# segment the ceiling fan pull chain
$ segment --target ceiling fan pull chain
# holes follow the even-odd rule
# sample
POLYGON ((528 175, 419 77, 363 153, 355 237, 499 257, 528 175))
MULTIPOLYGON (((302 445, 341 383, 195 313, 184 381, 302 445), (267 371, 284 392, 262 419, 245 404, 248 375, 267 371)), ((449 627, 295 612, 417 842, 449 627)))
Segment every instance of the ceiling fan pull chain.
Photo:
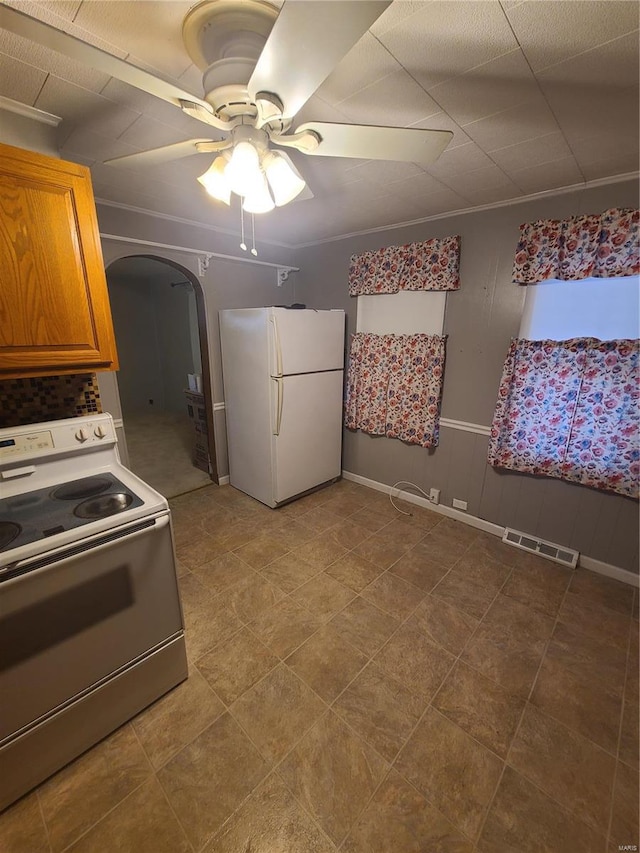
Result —
POLYGON ((247 247, 245 242, 244 225, 244 211, 243 206, 242 199, 240 199, 241 224, 241 240, 240 247, 243 251, 247 251, 247 247))
POLYGON ((252 245, 251 254, 256 257, 258 253, 255 245, 255 217, 253 213, 251 214, 252 232, 252 245))

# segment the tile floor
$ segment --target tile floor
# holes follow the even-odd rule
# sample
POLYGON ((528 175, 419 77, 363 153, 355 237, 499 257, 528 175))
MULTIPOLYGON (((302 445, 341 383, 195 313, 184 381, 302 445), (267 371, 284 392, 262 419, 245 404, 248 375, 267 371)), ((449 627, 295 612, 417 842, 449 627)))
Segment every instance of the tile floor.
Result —
POLYGON ((209 474, 195 466, 192 461, 194 445, 194 427, 187 414, 181 415, 170 412, 159 412, 124 414, 124 428, 130 468, 142 479, 166 497, 170 498, 210 484, 211 480, 209 474), (149 441, 150 434, 154 440, 149 441))
POLYGON ((567 569, 505 546, 496 538, 423 509, 401 516, 380 493, 344 481, 274 512, 229 487, 207 487, 172 501, 191 674, 189 680, 0 815, 0 848, 8 853, 113 853, 178 853, 197 850, 209 853, 477 853, 609 853, 638 843, 638 598, 633 588, 585 571, 567 569))

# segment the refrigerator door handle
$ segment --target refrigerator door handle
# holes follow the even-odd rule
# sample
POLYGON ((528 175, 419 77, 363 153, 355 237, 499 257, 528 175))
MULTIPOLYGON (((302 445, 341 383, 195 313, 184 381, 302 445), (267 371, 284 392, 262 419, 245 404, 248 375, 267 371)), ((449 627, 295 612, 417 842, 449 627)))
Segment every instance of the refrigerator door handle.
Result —
POLYGON ((282 376, 282 355, 278 327, 276 317, 272 316, 269 319, 273 326, 273 338, 275 357, 275 376, 282 376))
POLYGON ((282 418, 284 389, 283 384, 283 378, 274 378, 273 381, 275 381, 277 390, 276 409, 276 421, 273 433, 277 437, 280 433, 282 418))

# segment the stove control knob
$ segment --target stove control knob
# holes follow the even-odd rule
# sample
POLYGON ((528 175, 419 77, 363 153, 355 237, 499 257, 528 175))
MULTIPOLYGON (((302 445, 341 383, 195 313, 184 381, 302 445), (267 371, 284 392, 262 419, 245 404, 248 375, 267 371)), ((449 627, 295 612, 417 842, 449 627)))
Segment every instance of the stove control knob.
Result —
POLYGON ((99 439, 105 438, 106 434, 106 433, 102 426, 98 425, 94 431, 94 435, 99 439))
POLYGON ((83 443, 88 439, 88 435, 86 429, 81 428, 75 433, 75 437, 78 442, 83 443))

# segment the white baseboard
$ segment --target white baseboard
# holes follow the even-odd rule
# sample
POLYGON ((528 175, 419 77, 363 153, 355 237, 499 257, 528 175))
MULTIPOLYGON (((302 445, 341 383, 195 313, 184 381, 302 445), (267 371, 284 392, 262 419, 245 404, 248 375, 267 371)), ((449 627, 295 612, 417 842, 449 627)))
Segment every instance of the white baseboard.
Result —
POLYGON ((387 494, 392 493, 394 498, 398 498, 467 524, 475 528, 501 537, 505 528, 456 509, 440 504, 435 504, 423 497, 398 489, 343 470, 341 475, 346 479, 387 494))
POLYGON ((629 571, 584 555, 580 555, 578 559, 578 565, 583 568, 625 583, 635 587, 640 587, 640 576, 634 573, 629 571))
POLYGON ((228 475, 223 475, 218 477, 218 484, 221 485, 225 485, 229 484, 230 480, 230 476, 228 475))
MULTIPOLYGON (((387 494, 393 493, 395 497, 428 509, 464 523, 477 529, 502 537, 506 528, 441 504, 434 504, 425 498, 398 489, 394 489, 390 486, 344 470, 342 474, 343 478, 387 494)), ((577 560, 580 567, 625 583, 635 587, 640 587, 640 577, 634 573, 616 566, 609 564, 581 554, 577 560)))

